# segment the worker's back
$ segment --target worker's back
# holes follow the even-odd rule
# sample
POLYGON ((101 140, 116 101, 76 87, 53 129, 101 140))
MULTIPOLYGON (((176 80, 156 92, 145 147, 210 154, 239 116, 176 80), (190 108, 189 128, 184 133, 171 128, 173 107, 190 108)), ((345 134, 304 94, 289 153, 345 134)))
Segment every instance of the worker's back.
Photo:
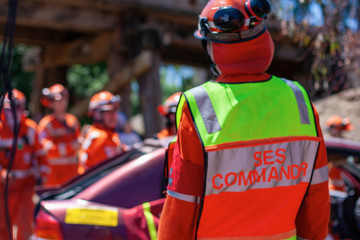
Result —
POLYGON ((276 77, 266 73, 274 55, 274 45, 270 35, 262 21, 270 11, 271 5, 268 0, 213 0, 208 2, 199 17, 199 29, 194 33, 202 42, 212 69, 217 77, 215 82, 209 82, 185 92, 178 106, 176 118, 178 125, 176 142, 170 145, 168 160, 171 165, 168 176, 168 193, 161 219, 158 239, 212 239, 233 240, 242 239, 326 239, 329 216, 329 194, 327 184, 328 175, 326 151, 319 123, 318 114, 313 108, 305 90, 298 83, 276 77))
MULTIPOLYGON (((238 84, 209 82, 186 92, 185 95, 207 157, 205 164, 206 168, 203 206, 199 224, 198 237, 220 237, 225 235, 230 237, 259 235, 264 236, 278 236, 285 239, 296 236, 295 223, 297 214, 313 174, 314 164, 319 144, 313 111, 309 99, 301 86, 288 80, 273 77, 267 81, 238 84)), ((327 182, 327 167, 317 169, 314 173, 313 183, 327 182)))

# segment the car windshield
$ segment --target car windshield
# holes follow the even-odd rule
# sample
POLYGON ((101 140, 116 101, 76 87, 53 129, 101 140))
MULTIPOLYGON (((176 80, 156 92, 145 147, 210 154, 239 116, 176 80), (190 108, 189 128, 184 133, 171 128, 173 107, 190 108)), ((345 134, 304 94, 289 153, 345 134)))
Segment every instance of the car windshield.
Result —
POLYGON ((62 200, 71 198, 91 185, 95 182, 127 163, 145 154, 153 151, 159 148, 156 147, 142 146, 142 147, 120 154, 105 161, 97 165, 90 169, 82 175, 79 176, 62 186, 58 188, 45 191, 43 188, 38 191, 41 200, 62 200))

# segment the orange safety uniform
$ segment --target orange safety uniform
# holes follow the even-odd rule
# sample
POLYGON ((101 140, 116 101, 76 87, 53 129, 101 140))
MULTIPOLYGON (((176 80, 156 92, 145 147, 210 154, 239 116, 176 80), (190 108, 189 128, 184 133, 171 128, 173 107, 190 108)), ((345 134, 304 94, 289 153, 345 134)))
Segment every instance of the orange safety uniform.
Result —
POLYGON ((330 162, 329 164, 329 189, 332 190, 342 191, 344 192, 347 190, 345 181, 344 180, 341 170, 337 167, 333 166, 330 162))
POLYGON ((172 131, 169 131, 171 130, 164 128, 166 129, 161 130, 160 132, 156 134, 156 137, 159 139, 164 139, 171 136, 173 136, 177 133, 172 133, 172 131))
MULTIPOLYGON (((270 84, 274 77, 265 73, 272 60, 274 48, 270 35, 260 23, 247 31, 236 33, 230 32, 215 34, 216 24, 226 21, 221 27, 237 27, 240 21, 234 20, 237 15, 248 16, 244 8, 245 2, 249 8, 251 1, 239 0, 214 0, 208 2, 200 17, 199 27, 206 27, 199 34, 204 34, 215 41, 207 41, 206 46, 209 53, 209 59, 213 61, 212 69, 219 74, 216 83, 206 84, 202 88, 207 90, 211 101, 201 98, 189 101, 190 94, 185 94, 186 101, 180 103, 176 119, 178 123, 177 139, 169 153, 173 152, 169 174, 168 193, 160 221, 158 240, 166 239, 239 240, 251 239, 255 240, 270 239, 325 239, 327 235, 330 209, 326 150, 316 110, 309 110, 309 103, 296 114, 308 113, 311 120, 311 129, 317 135, 295 140, 297 135, 288 135, 273 137, 271 125, 280 130, 283 120, 289 130, 289 120, 286 116, 274 115, 273 110, 281 114, 281 108, 274 108, 277 102, 270 104, 272 97, 292 90, 299 100, 308 98, 298 86, 287 80, 283 84, 278 80, 281 90, 263 88, 263 99, 253 99, 253 91, 262 85, 270 84), (273 163, 285 172, 285 166, 299 170, 296 175, 279 176, 273 163), (285 156, 285 149, 270 150, 265 147, 277 144, 289 144, 286 151, 289 156, 285 156), (256 139, 244 140, 249 137, 245 132, 255 135, 270 135, 269 139, 256 139), (301 141, 311 141, 311 149, 304 148, 301 141), (209 87, 211 84, 215 85, 214 89, 222 88, 219 96, 209 87), (217 22, 207 17, 218 12, 217 22), (312 164, 307 173, 299 167, 308 165, 312 164), (217 118, 211 106, 215 106, 220 113, 217 118), (222 43, 241 37, 245 38, 230 43, 222 43), (238 85, 249 87, 248 93, 242 88, 238 85), (228 135, 220 135, 223 127, 228 135), (263 106, 272 105, 268 112, 263 106), (213 169, 220 170, 219 174, 215 175, 213 169), (293 181, 302 174, 303 179, 293 181), (236 95, 239 88, 242 95, 236 95), (263 128, 262 123, 267 126, 269 130, 263 128), (217 121, 225 124, 216 125, 217 121), (286 165, 281 165, 287 158, 286 165), (224 108, 220 109, 222 100, 224 108), (250 106, 249 98, 254 105, 250 106), (222 145, 221 139, 226 139, 222 145), (236 125, 244 124, 241 128, 236 125), (298 150, 301 157, 297 157, 298 150), (260 151, 253 152, 254 148, 260 151)), ((242 19, 244 24, 251 24, 253 19, 242 19)), ((279 102, 279 107, 284 105, 278 97, 273 99, 279 102)), ((198 88, 191 90, 198 91, 204 91, 198 88)), ((289 95, 294 102, 294 96, 289 95)))
MULTIPOLYGON (((46 162, 42 148, 37 136, 36 129, 37 126, 35 122, 23 116, 20 121, 19 135, 17 145, 18 145, 15 156, 10 177, 8 192, 8 208, 12 225, 17 227, 17 236, 13 235, 14 239, 22 240, 28 239, 32 233, 32 226, 34 205, 32 201, 36 180, 39 176, 39 168, 42 168, 46 162)), ((2 113, 0 125, 0 157, 1 179, 0 203, 1 208, 0 213, 0 239, 8 239, 8 235, 6 226, 6 222, 4 212, 4 188, 6 172, 8 165, 13 139, 13 130, 6 123, 5 115, 2 113)))
POLYGON ((64 183, 77 175, 78 162, 77 162, 78 138, 80 134, 80 124, 76 117, 71 114, 67 113, 63 122, 59 120, 52 114, 45 116, 39 123, 38 130, 38 134, 43 147, 47 154, 47 162, 48 172, 46 176, 46 179, 43 185, 46 186, 52 186, 64 183))
MULTIPOLYGON (((338 167, 334 165, 332 161, 339 162, 339 161, 343 162, 343 165, 345 163, 346 159, 345 157, 333 156, 334 159, 329 159, 329 189, 332 190, 345 191, 347 190, 346 185, 346 184, 341 173, 341 171, 338 167)), ((337 115, 334 115, 329 118, 326 122, 327 127, 327 131, 329 132, 332 137, 343 137, 343 132, 348 131, 354 130, 354 125, 351 124, 351 120, 348 118, 343 118, 337 115)), ((340 163, 335 163, 338 164, 340 163)))
POLYGON ((121 143, 119 136, 114 130, 107 129, 102 124, 96 123, 87 130, 79 152, 78 172, 81 174, 88 169, 93 166, 123 151, 124 151, 124 147, 121 143))
POLYGON ((170 136, 172 136, 176 135, 175 116, 176 108, 178 104, 181 94, 181 92, 176 92, 167 98, 163 104, 158 106, 157 110, 166 120, 166 128, 165 128, 155 135, 159 139, 164 139, 170 136))

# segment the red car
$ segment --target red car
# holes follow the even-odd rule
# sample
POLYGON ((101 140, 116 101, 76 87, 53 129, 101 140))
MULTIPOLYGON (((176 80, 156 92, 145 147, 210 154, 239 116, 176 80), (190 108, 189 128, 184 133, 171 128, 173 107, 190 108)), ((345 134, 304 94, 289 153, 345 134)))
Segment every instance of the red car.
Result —
MULTIPOLYGON (((145 147, 122 154, 93 168, 88 172, 68 183, 61 188, 48 191, 39 191, 41 199, 35 214, 35 239, 57 239, 61 240, 72 239, 99 239, 103 240, 128 239, 151 239, 146 223, 139 210, 144 202, 151 202, 152 213, 154 216, 156 229, 163 202, 163 193, 167 187, 163 180, 165 148, 152 149, 146 154, 145 147)), ((360 207, 360 200, 356 200, 360 197, 360 171, 356 162, 360 157, 360 143, 338 139, 326 139, 326 144, 329 156, 336 155, 348 158, 348 163, 341 169, 348 177, 347 184, 351 191, 344 192, 331 191, 333 224, 332 228, 339 236, 354 239, 359 239, 360 207)))
POLYGON ((90 239, 112 240, 119 239, 129 239, 131 234, 134 240, 143 234, 139 229, 136 237, 133 222, 137 220, 138 215, 136 206, 151 201, 151 213, 156 216, 155 223, 157 228, 159 215, 162 208, 165 186, 163 179, 165 148, 145 147, 124 153, 98 165, 58 189, 41 189, 37 191, 41 199, 35 211, 35 231, 33 239, 73 240, 90 239), (123 215, 132 227, 131 233, 129 235, 123 215))

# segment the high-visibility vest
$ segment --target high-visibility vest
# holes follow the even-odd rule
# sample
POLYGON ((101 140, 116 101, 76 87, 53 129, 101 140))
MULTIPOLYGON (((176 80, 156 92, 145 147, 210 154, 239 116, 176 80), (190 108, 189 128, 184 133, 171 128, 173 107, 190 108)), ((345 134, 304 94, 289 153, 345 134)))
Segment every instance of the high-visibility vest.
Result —
MULTIPOLYGON (((315 184, 327 181, 328 177, 327 167, 314 170, 315 162, 320 140, 318 136, 313 109, 308 96, 305 91, 298 83, 273 76, 270 80, 262 82, 240 83, 227 83, 209 82, 185 92, 180 100, 177 115, 177 123, 180 119, 182 106, 186 102, 192 115, 197 132, 204 149, 205 167, 204 191, 200 203, 200 211, 197 228, 197 239, 220 239, 224 240, 251 239, 296 239, 295 219, 310 183, 315 184)), ((194 201, 198 200, 189 195, 168 191, 169 195, 185 201, 194 201)))

